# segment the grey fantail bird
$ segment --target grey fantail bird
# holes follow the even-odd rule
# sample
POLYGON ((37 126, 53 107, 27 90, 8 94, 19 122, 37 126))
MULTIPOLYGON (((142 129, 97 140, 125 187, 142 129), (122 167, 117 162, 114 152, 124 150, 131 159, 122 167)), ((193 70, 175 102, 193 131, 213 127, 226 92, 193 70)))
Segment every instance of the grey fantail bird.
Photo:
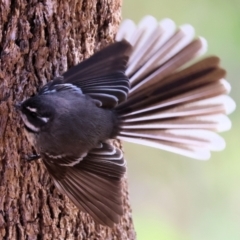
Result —
POLYGON ((230 85, 224 78, 226 71, 219 67, 219 59, 215 57, 208 57, 196 62, 188 63, 206 51, 206 41, 202 38, 194 38, 194 29, 189 25, 184 25, 177 29, 171 20, 165 19, 159 23, 152 16, 146 16, 137 27, 131 20, 126 20, 121 26, 116 38, 117 41, 66 72, 60 77, 54 79, 41 88, 38 94, 28 99, 20 104, 21 115, 29 141, 34 145, 51 176, 56 186, 62 193, 66 194, 79 209, 91 215, 95 221, 103 225, 111 226, 118 222, 123 213, 122 204, 122 179, 126 170, 126 163, 121 150, 111 144, 111 139, 118 139, 162 149, 190 157, 204 160, 210 158, 210 151, 222 150, 226 142, 214 131, 221 131, 228 130, 232 125, 226 115, 234 110, 235 105, 232 99, 227 95, 230 90, 230 85))

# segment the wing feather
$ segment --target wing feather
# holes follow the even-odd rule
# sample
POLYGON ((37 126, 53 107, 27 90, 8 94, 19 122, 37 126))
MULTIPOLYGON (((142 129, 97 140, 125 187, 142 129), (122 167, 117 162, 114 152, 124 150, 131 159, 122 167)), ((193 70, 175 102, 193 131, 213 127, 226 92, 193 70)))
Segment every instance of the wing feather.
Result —
MULTIPOLYGON (((123 212, 122 203, 122 177, 124 176, 126 169, 126 163, 124 159, 121 150, 108 143, 102 143, 100 147, 92 150, 91 152, 78 163, 73 166, 63 166, 62 164, 58 164, 57 158, 52 158, 48 155, 45 154, 43 160, 48 170, 52 177, 57 188, 63 193, 68 196, 73 203, 81 210, 90 214, 96 222, 112 227, 114 223, 118 223, 123 212)), ((63 160, 59 161, 60 163, 69 161, 69 158, 67 161, 63 160)))

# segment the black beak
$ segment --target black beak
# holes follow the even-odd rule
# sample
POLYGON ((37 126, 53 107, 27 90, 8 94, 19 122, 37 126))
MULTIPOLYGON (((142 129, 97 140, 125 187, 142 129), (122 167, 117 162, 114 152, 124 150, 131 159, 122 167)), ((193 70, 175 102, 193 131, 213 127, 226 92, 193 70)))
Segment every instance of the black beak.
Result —
POLYGON ((13 105, 14 106, 16 110, 20 111, 21 109, 21 102, 19 102, 13 105))

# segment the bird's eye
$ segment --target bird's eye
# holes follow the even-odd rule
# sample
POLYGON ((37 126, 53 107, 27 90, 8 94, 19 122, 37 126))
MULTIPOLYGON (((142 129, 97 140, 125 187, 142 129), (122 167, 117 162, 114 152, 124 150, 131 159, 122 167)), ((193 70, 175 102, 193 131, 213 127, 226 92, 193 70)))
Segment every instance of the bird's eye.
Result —
POLYGON ((37 117, 39 115, 35 112, 33 112, 29 111, 29 112, 32 117, 37 117))
POLYGON ((27 110, 30 116, 31 115, 33 117, 37 117, 38 116, 37 109, 32 107, 28 107, 30 106, 26 107, 27 110))

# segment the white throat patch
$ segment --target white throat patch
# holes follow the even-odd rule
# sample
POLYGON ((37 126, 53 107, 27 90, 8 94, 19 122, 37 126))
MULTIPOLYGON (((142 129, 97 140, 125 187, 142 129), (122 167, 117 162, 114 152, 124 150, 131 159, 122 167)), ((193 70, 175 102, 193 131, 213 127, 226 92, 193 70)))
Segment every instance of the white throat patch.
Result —
POLYGON ((25 114, 21 113, 21 117, 24 123, 28 128, 34 132, 39 132, 40 130, 40 129, 29 122, 25 114))

